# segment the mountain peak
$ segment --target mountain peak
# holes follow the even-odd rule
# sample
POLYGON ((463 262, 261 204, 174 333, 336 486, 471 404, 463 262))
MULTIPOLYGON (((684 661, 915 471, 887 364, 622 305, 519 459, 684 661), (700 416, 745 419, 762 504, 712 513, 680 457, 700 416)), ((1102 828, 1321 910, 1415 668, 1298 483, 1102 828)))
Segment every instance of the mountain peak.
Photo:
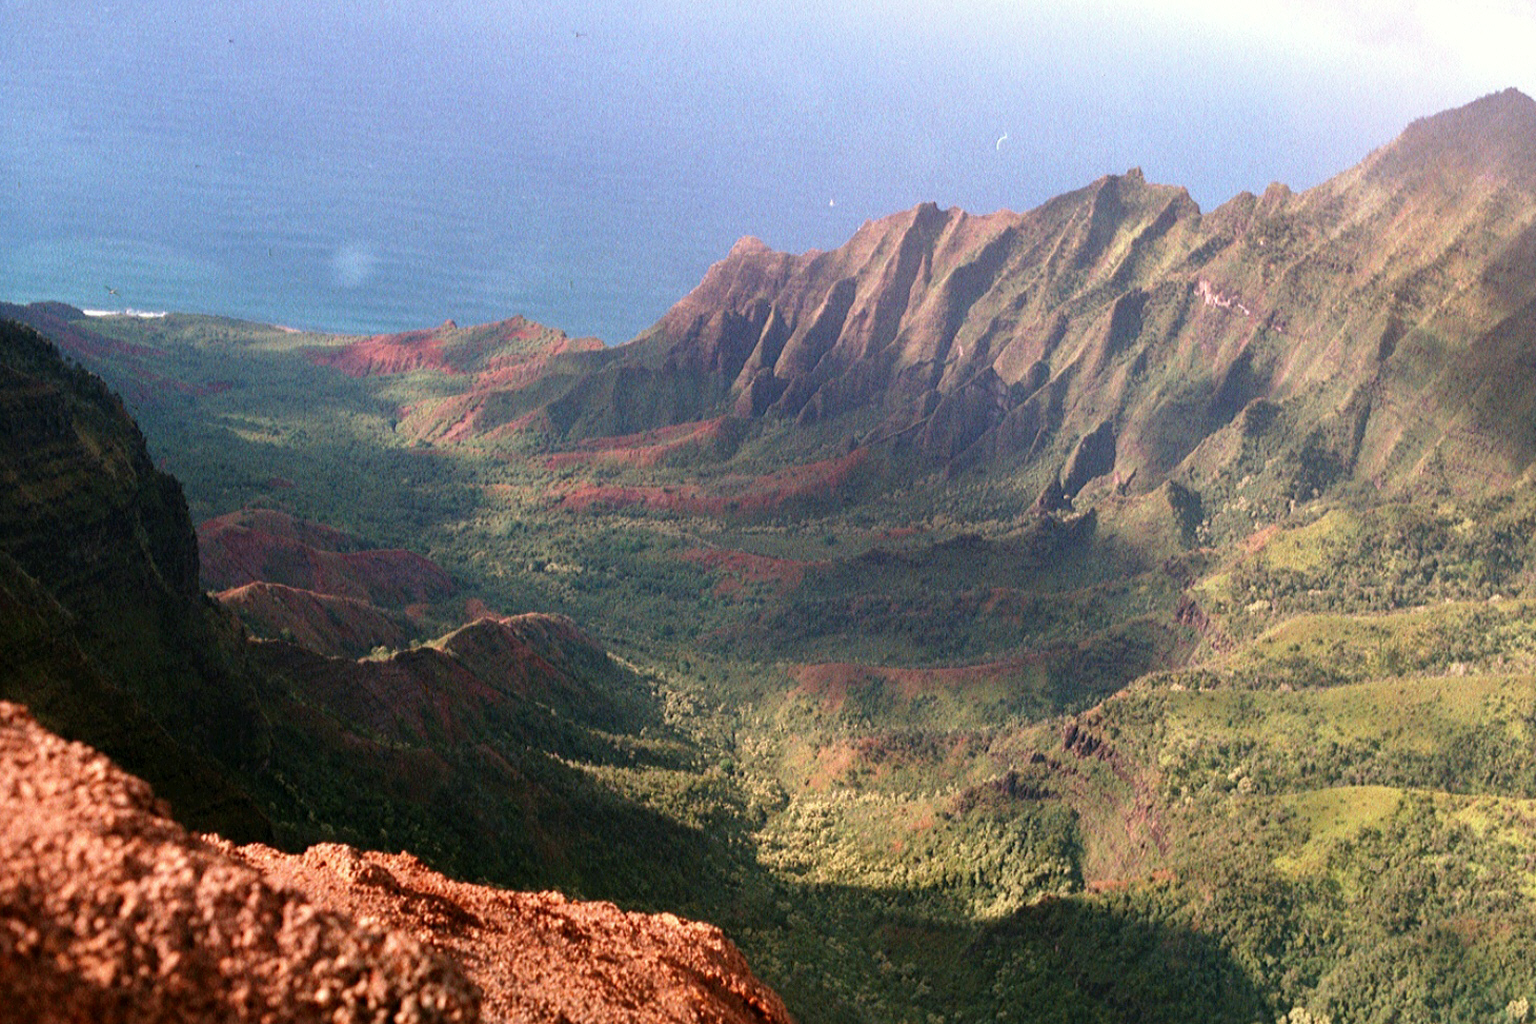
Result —
POLYGON ((1536 192, 1536 102, 1514 87, 1482 97, 1466 105, 1413 121, 1394 142, 1379 151, 1369 163, 1373 173, 1391 176, 1415 176, 1428 170, 1480 177, 1495 177, 1524 190, 1536 192))
POLYGON ((734 244, 728 254, 729 257, 736 257, 768 252, 771 250, 760 238, 750 235, 744 235, 734 244))

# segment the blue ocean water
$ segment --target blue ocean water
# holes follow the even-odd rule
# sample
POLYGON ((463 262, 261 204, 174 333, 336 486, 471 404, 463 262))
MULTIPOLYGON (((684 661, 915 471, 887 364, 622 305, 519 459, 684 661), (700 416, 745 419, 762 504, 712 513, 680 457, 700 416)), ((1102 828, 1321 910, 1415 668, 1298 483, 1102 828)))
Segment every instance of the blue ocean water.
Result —
MULTIPOLYGON (((700 159, 676 79, 639 67, 613 23, 578 33, 552 7, 481 27, 463 13, 453 25, 398 5, 360 17, 353 8, 275 2, 188 6, 160 1, 70 5, 0 1, 0 301, 59 299, 85 307, 209 312, 343 332, 372 332, 524 315, 575 334, 621 343, 655 320, 741 235, 762 226, 740 216, 739 182, 700 159)), ((808 206, 810 232, 780 232, 791 243, 814 235, 835 245, 852 229, 819 199, 808 206)))
POLYGON ((862 222, 930 201, 975 211, 1018 210, 1136 165, 1152 180, 1185 185, 1205 208, 1278 179, 1302 188, 1345 168, 1415 117, 1478 95, 1427 71, 1406 86, 1393 63, 1372 70, 1322 51, 1270 52, 1266 39, 1207 38, 1154 17, 1108 17, 1098 6, 973 0, 955 5, 882 0, 686 3, 675 0, 395 0, 369 6, 335 0, 70 0, 0 0, 0 300, 209 312, 342 332, 369 332, 527 316, 571 333, 622 343, 652 323, 745 234, 790 252, 841 245, 862 222))

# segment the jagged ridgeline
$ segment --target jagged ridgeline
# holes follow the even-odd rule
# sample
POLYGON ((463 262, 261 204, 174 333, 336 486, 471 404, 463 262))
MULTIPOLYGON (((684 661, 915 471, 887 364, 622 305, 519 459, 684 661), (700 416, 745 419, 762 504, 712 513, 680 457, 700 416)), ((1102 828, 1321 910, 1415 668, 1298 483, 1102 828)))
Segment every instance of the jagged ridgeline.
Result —
POLYGON ((1516 480, 1536 455, 1536 390, 1523 385, 1536 341, 1536 102, 1512 90, 1421 121, 1355 168, 1299 195, 1278 184, 1203 214, 1182 188, 1148 183, 1138 170, 1107 177, 1023 214, 972 215, 928 205, 866 225, 841 249, 791 256, 746 238, 654 327, 603 360, 549 408, 551 424, 567 438, 622 434, 720 414, 809 425, 836 422, 861 445, 888 441, 945 466, 1018 467, 1040 482, 1048 503, 1060 503, 1100 477, 1140 493, 1174 477, 1201 489, 1253 472, 1276 501, 1302 500, 1345 481, 1396 492, 1428 485, 1483 492, 1516 480))

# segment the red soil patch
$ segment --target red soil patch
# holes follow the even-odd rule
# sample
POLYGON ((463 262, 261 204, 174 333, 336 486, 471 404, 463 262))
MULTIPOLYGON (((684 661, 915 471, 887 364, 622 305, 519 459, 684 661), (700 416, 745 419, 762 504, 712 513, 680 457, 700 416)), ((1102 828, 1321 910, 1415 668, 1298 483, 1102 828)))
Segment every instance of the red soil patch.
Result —
POLYGON ((807 568, 817 564, 793 560, 772 558, 735 550, 718 548, 693 548, 681 552, 679 557, 688 562, 725 575, 715 586, 716 596, 735 597, 751 584, 772 585, 781 596, 801 585, 807 568))
POLYGON ((573 512, 586 512, 595 509, 614 509, 637 507, 649 511, 723 513, 725 502, 711 496, 698 487, 690 485, 676 487, 640 486, 580 485, 571 489, 559 500, 559 506, 573 512))
POLYGON ((709 420, 671 426, 635 434, 591 439, 579 443, 575 450, 554 455, 546 458, 546 468, 554 470, 601 460, 646 467, 658 465, 677 453, 689 450, 706 448, 719 442, 724 435, 725 416, 709 420))
POLYGON ((814 766, 804 781, 804 787, 814 791, 824 791, 848 774, 857 761, 857 751, 855 745, 848 741, 840 741, 821 747, 816 751, 814 766))
POLYGON ((1279 524, 1271 524, 1247 536, 1242 543, 1247 554, 1254 554, 1261 550, 1275 537, 1280 533, 1281 528, 1279 524))
POLYGON ((515 318, 509 324, 524 324, 510 329, 506 337, 511 340, 529 341, 542 337, 546 340, 543 346, 530 351, 497 355, 484 360, 484 364, 476 379, 476 390, 509 390, 521 388, 541 377, 550 358, 569 353, 600 350, 604 348, 602 342, 594 338, 572 339, 561 332, 515 318))
MULTIPOLYGON (((475 374, 478 388, 512 380, 530 369, 535 377, 549 357, 564 353, 590 350, 603 347, 598 339, 571 339, 556 329, 548 328, 519 316, 506 321, 461 330, 454 326, 367 337, 352 343, 339 351, 317 352, 311 357, 316 364, 332 366, 353 377, 406 373, 426 368, 451 375, 475 374), (493 354, 506 345, 541 341, 543 345, 529 346, 520 351, 493 354)), ((534 378, 524 376, 524 384, 534 378)))
POLYGON ((444 356, 441 341, 436 331, 414 331, 401 334, 373 336, 359 340, 336 352, 315 354, 312 358, 317 365, 331 366, 352 377, 398 374, 428 369, 450 374, 456 373, 444 356))
POLYGON ((498 617, 497 613, 493 610, 482 600, 478 598, 471 598, 464 601, 463 616, 465 621, 474 621, 481 618, 494 618, 498 617))
POLYGON ((401 427, 409 436, 449 444, 463 442, 485 430, 508 430, 508 424, 492 423, 488 427, 480 422, 490 395, 519 390, 544 377, 551 359, 563 354, 602 349, 601 341, 591 338, 572 339, 559 331, 516 316, 508 321, 460 330, 450 324, 438 329, 363 338, 338 351, 318 351, 310 356, 316 364, 331 366, 354 377, 405 373, 426 369, 444 374, 471 378, 461 392, 444 400, 411 404, 400 410, 401 427))
POLYGON ((277 583, 289 587, 391 607, 435 601, 451 595, 455 588, 446 571, 422 555, 399 549, 363 549, 360 541, 336 529, 300 520, 272 510, 246 510, 205 522, 197 531, 203 578, 212 589, 226 590, 259 582, 277 583))
POLYGON ((498 426, 480 432, 477 436, 488 441, 494 441, 504 439, 525 431, 546 432, 553 432, 553 425, 546 410, 539 408, 498 426))
POLYGON ((621 486, 586 484, 569 489, 559 500, 560 507, 577 513, 602 508, 639 507, 649 511, 665 511, 712 515, 769 512, 798 501, 826 497, 845 485, 868 457, 867 450, 861 448, 848 455, 799 466, 761 477, 725 479, 711 492, 694 485, 664 486, 621 486))

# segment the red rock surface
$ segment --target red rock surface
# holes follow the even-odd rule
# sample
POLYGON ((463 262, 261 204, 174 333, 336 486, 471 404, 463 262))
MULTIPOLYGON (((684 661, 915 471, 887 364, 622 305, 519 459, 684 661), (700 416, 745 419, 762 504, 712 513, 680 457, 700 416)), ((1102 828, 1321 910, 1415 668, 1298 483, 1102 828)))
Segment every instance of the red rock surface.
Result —
POLYGON ((442 343, 436 332, 425 330, 364 338, 335 353, 314 357, 317 363, 332 366, 353 377, 400 374, 425 369, 446 373, 457 373, 444 356, 442 343))
POLYGON ((518 893, 452 881, 426 868, 413 855, 361 852, 346 846, 325 843, 296 858, 257 844, 238 848, 232 852, 281 883, 301 889, 325 905, 382 921, 450 953, 483 989, 485 1018, 511 1022, 697 1022, 701 1024, 766 1024, 791 1020, 778 996, 754 978, 741 954, 717 928, 668 915, 629 914, 608 903, 570 902, 558 893, 518 893))
POLYGON ((420 554, 400 549, 364 549, 362 542, 330 527, 303 521, 273 510, 249 509, 204 522, 197 530, 203 580, 214 589, 223 590, 263 581, 388 607, 441 599, 454 592, 452 580, 442 568, 420 554))
POLYGON ((567 354, 603 350, 603 343, 596 338, 570 338, 562 332, 516 316, 509 320, 460 329, 450 321, 436 329, 362 338, 342 348, 313 352, 312 360, 357 378, 425 371, 448 377, 464 377, 462 393, 443 398, 429 398, 408 403, 399 410, 396 428, 406 438, 438 444, 454 444, 524 429, 538 419, 513 416, 511 422, 498 409, 498 396, 517 391, 541 379, 552 361, 567 354))
POLYGON ((413 937, 325 910, 293 890, 279 889, 250 866, 180 828, 146 785, 83 744, 69 743, 43 729, 18 705, 0 702, 0 863, 0 1015, 13 1022, 334 1021, 389 1023, 478 1020, 478 994, 455 965, 413 937))
POLYGON ((576 450, 549 456, 545 461, 546 468, 553 470, 599 462, 610 462, 645 467, 656 466, 681 453, 708 451, 711 445, 720 444, 725 431, 725 417, 699 421, 622 436, 586 439, 578 444, 576 450))
POLYGON ((717 928, 671 916, 626 913, 609 904, 571 902, 554 893, 518 893, 450 881, 408 854, 363 853, 334 843, 314 847, 301 856, 186 834, 144 784, 83 744, 67 742, 39 727, 21 706, 0 702, 0 932, 0 1017, 9 1022, 334 1021, 427 1022, 488 1020, 513 1021, 735 1024, 792 1024, 780 999, 752 975, 742 956, 717 928))
POLYGON ((437 328, 366 337, 339 349, 314 352, 311 358, 317 364, 331 366, 351 376, 391 375, 426 370, 452 375, 477 374, 485 385, 519 380, 519 371, 530 364, 541 366, 546 358, 566 352, 599 350, 603 343, 593 338, 571 339, 561 331, 515 316, 509 320, 460 329, 451 320, 437 328))

